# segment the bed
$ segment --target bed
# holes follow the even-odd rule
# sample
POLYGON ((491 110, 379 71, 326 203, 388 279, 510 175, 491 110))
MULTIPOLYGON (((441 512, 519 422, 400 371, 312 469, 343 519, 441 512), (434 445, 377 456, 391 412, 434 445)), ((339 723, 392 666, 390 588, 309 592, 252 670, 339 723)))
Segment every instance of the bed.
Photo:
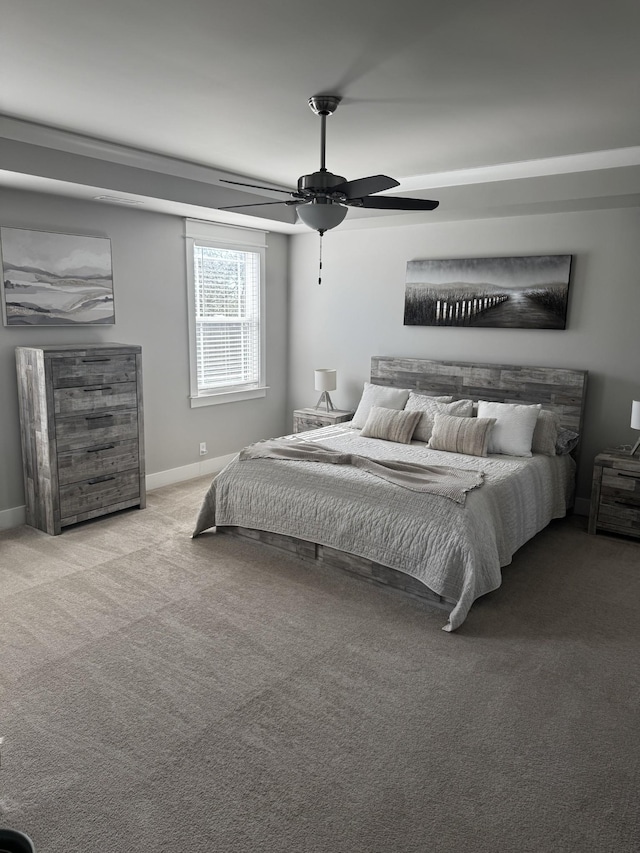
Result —
POLYGON ((412 402, 438 399, 439 412, 456 411, 457 401, 475 401, 475 424, 465 419, 467 427, 488 432, 498 429, 484 417, 494 403, 510 404, 498 410, 539 406, 555 423, 558 433, 574 437, 571 453, 534 453, 528 457, 494 453, 484 456, 438 449, 441 425, 460 424, 463 418, 437 414, 430 445, 421 440, 397 442, 370 436, 373 413, 407 421, 410 405, 394 404, 400 415, 382 407, 371 410, 364 429, 360 406, 353 421, 251 446, 232 462, 213 481, 200 510, 194 536, 214 528, 217 534, 243 535, 271 546, 283 548, 306 560, 341 568, 372 582, 389 586, 448 611, 448 620, 443 630, 453 631, 463 623, 475 599, 501 586, 501 569, 510 563, 515 552, 553 519, 564 516, 573 503, 578 438, 582 431, 587 372, 569 369, 445 362, 411 358, 373 357, 371 365, 370 390, 379 396, 410 393, 412 402), (422 485, 431 475, 460 478, 462 493, 442 484, 422 485), (409 477, 409 486, 395 481, 394 477, 409 477))

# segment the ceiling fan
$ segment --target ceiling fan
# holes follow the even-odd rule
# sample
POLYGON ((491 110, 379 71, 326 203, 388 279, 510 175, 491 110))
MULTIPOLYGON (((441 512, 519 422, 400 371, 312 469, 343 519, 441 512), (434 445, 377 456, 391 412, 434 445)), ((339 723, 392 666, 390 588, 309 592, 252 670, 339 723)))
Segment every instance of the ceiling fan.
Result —
POLYGON ((321 118, 321 154, 319 171, 299 177, 297 190, 281 189, 229 180, 223 182, 243 186, 285 193, 291 197, 285 200, 250 204, 231 205, 220 209, 230 210, 238 208, 277 204, 295 206, 299 217, 304 223, 322 235, 325 231, 335 227, 343 221, 350 207, 386 210, 427 211, 433 210, 439 205, 438 201, 403 197, 379 196, 374 194, 399 186, 399 181, 384 175, 376 175, 349 181, 328 171, 325 164, 326 136, 326 118, 334 113, 342 98, 332 95, 320 95, 309 98, 310 109, 321 118))

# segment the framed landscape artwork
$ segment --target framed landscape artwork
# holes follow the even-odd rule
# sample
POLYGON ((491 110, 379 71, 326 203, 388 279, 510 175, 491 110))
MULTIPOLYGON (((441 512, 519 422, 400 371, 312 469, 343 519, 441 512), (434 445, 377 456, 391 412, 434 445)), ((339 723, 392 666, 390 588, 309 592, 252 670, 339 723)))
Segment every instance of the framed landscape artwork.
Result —
POLYGON ((2 299, 3 321, 6 326, 63 326, 115 324, 111 251, 111 244, 109 238, 84 236, 2 227, 0 231, 0 244, 2 259, 2 299))
POLYGON ((407 263, 404 325, 547 329, 565 329, 572 255, 541 255, 534 256, 439 260, 414 260, 407 263))

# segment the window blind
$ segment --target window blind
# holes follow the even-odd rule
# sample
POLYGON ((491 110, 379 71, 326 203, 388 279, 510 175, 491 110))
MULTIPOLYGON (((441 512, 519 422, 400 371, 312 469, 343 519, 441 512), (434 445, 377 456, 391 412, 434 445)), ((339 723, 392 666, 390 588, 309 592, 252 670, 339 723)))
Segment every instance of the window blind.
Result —
POLYGON ((194 240, 194 271, 197 380, 198 392, 203 392, 242 387, 249 388, 259 386, 261 377, 260 302, 260 252, 209 246, 194 240))
POLYGON ((267 232, 248 228, 185 218, 189 339, 190 385, 190 403, 192 407, 265 397, 265 272, 267 232))

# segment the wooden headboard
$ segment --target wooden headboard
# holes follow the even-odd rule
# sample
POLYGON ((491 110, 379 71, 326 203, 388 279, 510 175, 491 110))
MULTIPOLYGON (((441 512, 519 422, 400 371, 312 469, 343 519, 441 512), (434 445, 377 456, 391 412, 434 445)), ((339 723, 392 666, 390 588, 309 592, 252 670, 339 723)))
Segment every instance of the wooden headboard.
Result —
POLYGON ((380 356, 371 359, 371 384, 404 388, 430 395, 451 395, 456 399, 467 399, 528 404, 542 404, 542 407, 557 414, 561 426, 582 434, 587 376, 587 371, 559 368, 450 362, 423 359, 380 356))

